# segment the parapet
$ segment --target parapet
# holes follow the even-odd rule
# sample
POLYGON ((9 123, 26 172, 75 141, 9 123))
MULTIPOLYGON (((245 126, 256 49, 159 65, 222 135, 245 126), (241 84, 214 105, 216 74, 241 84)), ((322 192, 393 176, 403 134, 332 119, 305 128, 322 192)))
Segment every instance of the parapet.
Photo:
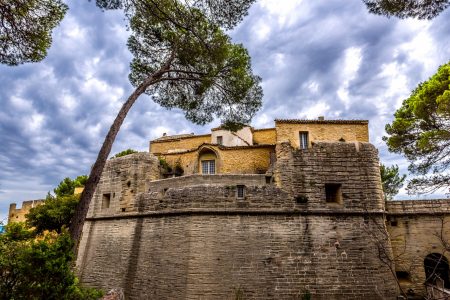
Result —
POLYGON ((17 207, 16 203, 11 203, 10 205, 8 217, 8 223, 13 222, 25 222, 26 220, 25 216, 29 213, 30 209, 37 206, 38 205, 43 204, 44 200, 42 199, 38 199, 40 200, 33 200, 23 201, 22 203, 22 207, 18 209, 15 207, 17 207))

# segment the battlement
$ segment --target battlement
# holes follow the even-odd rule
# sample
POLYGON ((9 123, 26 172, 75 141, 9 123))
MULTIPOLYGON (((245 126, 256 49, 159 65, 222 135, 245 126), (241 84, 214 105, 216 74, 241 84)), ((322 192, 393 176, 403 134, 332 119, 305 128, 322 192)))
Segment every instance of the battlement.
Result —
POLYGON ((8 216, 8 223, 13 222, 25 222, 26 220, 26 214, 28 214, 31 208, 35 207, 35 206, 43 204, 44 200, 42 199, 38 199, 40 200, 33 200, 23 201, 22 204, 21 208, 17 208, 16 209, 17 205, 16 203, 11 203, 10 206, 8 216))

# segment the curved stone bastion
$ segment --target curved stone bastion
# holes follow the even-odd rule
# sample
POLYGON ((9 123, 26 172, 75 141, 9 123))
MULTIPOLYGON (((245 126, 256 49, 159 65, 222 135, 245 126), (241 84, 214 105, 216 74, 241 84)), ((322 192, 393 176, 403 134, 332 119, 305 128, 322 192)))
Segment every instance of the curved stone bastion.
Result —
POLYGON ((311 293, 313 299, 395 299, 398 291, 389 263, 383 263, 383 255, 391 255, 392 251, 384 220, 384 204, 380 182, 377 150, 369 143, 315 143, 308 149, 298 150, 283 142, 276 145, 276 159, 269 174, 245 174, 191 175, 160 180, 159 159, 147 153, 140 153, 110 160, 104 170, 100 184, 93 199, 84 228, 77 263, 81 281, 88 285, 104 289, 122 288, 127 299, 299 299, 311 293))

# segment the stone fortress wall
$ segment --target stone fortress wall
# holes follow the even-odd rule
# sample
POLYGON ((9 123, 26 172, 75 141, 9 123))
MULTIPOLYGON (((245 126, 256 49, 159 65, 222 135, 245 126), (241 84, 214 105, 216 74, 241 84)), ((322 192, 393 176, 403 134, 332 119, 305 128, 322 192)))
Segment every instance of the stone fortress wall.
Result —
MULTIPOLYGON (((276 120, 275 128, 259 129, 247 128, 242 136, 223 138, 225 134, 220 128, 213 130, 213 134, 196 136, 192 134, 164 137, 150 143, 150 153, 138 153, 109 160, 105 168, 88 212, 77 259, 77 266, 81 280, 86 284, 104 289, 123 288, 127 299, 234 299, 241 295, 246 299, 299 299, 310 292, 314 299, 395 299, 398 294, 397 279, 402 290, 412 297, 426 295, 426 283, 431 280, 429 261, 437 257, 447 273, 445 287, 450 286, 447 248, 450 241, 450 200, 384 201, 379 174, 378 152, 368 141, 368 121, 276 120), (162 158, 171 166, 178 164, 184 168, 185 176, 163 179, 162 158), (200 159, 215 159, 217 175, 201 175, 200 159), (215 141, 220 135, 223 140, 251 144, 246 146, 223 145, 215 141), (307 149, 301 149, 299 134, 308 132, 307 149)), ((9 221, 21 221, 30 208, 42 202, 26 201, 19 210, 14 203, 10 206, 9 221)))
POLYGON ((449 250, 450 234, 450 200, 441 199, 443 200, 428 200, 388 201, 386 209, 386 222, 396 263, 396 269, 400 283, 405 292, 411 291, 415 294, 423 294, 425 291, 424 283, 428 280, 425 268, 425 259, 434 253, 439 254, 444 254, 443 260, 450 259, 450 255, 446 252, 445 245, 449 250))
MULTIPOLYGON (((247 299, 297 299, 308 293, 312 293, 314 299, 394 299, 398 292, 395 281, 387 266, 379 262, 377 251, 372 242, 370 229, 374 222, 384 224, 384 206, 381 190, 376 149, 368 143, 315 143, 308 150, 298 150, 285 143, 277 144, 277 159, 273 179, 267 180, 267 175, 198 175, 154 181, 142 185, 142 190, 132 186, 134 181, 141 182, 158 177, 158 160, 149 154, 138 154, 110 160, 103 174, 101 184, 97 190, 84 229, 77 264, 82 282, 107 290, 119 287, 124 289, 127 299, 232 299, 241 294, 247 299), (245 188, 243 198, 237 195, 238 186, 245 188), (103 202, 105 193, 109 196, 108 208, 103 202)), ((383 245, 390 250, 388 242, 383 245)))

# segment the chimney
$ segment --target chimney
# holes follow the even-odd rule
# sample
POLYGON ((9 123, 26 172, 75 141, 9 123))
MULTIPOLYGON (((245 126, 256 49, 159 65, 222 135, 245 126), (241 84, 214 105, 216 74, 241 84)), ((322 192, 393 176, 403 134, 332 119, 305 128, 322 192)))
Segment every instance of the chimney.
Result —
POLYGON ((167 133, 163 133, 163 137, 167 136, 167 133))
POLYGON ((318 119, 320 121, 324 121, 324 116, 319 116, 318 119))

